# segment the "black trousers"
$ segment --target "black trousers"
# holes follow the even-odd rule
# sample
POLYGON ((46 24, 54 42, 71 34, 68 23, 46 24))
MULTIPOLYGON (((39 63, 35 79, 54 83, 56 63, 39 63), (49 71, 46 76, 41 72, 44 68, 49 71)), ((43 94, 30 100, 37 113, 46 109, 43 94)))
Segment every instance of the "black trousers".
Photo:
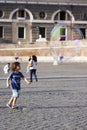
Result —
POLYGON ((33 75, 34 77, 37 82, 37 78, 36 69, 31 69, 30 72, 30 81, 31 83, 33 79, 33 75))

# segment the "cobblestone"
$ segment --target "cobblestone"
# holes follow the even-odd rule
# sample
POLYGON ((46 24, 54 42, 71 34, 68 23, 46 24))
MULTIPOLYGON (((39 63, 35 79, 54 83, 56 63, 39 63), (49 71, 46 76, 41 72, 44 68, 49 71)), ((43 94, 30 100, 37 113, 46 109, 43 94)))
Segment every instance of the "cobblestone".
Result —
MULTIPOLYGON (((0 82, 1 82, 0 87, 0 130, 87 130, 87 68, 87 64, 85 63, 72 63, 70 64, 68 63, 55 66, 50 63, 40 63, 39 62, 37 71, 38 77, 38 82, 33 81, 33 83, 29 86, 24 83, 24 81, 22 81, 22 87, 20 96, 18 100, 19 109, 17 110, 13 110, 6 107, 6 104, 9 99, 11 95, 10 89, 6 89, 6 81, 7 75, 3 74, 3 69, 4 63, 0 64, 1 71, 0 82)), ((27 64, 23 63, 21 68, 22 68, 23 73, 28 77, 28 73, 25 73, 27 64)))

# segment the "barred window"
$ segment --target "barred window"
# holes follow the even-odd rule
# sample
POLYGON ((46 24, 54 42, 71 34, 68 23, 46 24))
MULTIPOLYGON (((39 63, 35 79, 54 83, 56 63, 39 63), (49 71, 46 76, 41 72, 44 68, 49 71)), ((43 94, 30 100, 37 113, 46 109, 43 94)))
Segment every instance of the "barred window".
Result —
POLYGON ((24 10, 19 10, 18 13, 18 17, 24 18, 24 10))
POLYGON ((3 11, 1 9, 0 11, 0 17, 4 16, 3 15, 3 11))
POLYGON ((18 38, 24 38, 24 27, 18 27, 18 38))

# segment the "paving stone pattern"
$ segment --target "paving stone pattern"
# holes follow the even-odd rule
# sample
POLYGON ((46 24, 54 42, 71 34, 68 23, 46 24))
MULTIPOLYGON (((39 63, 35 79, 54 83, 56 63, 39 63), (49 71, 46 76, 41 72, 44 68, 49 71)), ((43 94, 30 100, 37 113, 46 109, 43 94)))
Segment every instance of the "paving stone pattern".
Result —
MULTIPOLYGON (((0 124, 0 130, 87 130, 87 64, 85 63, 73 63, 69 64, 69 63, 57 65, 52 65, 52 63, 38 63, 37 73, 38 75, 38 82, 32 81, 34 82, 30 85, 26 85, 26 84, 23 80, 22 82, 22 87, 20 96, 17 103, 18 103, 19 108, 16 110, 10 109, 6 107, 6 104, 9 99, 11 95, 11 90, 6 88, 6 79, 8 75, 7 75, 3 73, 3 69, 4 63, 2 64, 1 62, 0 66, 1 70, 0 77, 0 124)), ((21 68, 24 75, 28 77, 28 73, 26 73, 26 69, 27 63, 23 63, 21 68)))

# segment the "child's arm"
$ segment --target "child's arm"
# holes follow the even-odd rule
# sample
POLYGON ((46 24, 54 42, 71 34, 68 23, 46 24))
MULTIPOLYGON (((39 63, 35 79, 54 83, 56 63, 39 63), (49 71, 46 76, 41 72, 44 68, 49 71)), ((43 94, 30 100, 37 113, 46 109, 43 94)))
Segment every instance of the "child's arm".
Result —
POLYGON ((6 84, 7 88, 11 87, 10 86, 10 78, 8 76, 6 84))
POLYGON ((24 80, 27 84, 31 84, 30 83, 25 77, 24 80))

